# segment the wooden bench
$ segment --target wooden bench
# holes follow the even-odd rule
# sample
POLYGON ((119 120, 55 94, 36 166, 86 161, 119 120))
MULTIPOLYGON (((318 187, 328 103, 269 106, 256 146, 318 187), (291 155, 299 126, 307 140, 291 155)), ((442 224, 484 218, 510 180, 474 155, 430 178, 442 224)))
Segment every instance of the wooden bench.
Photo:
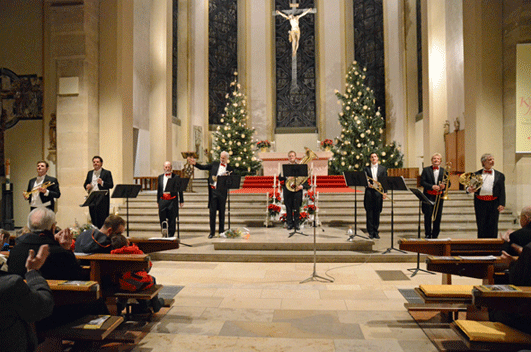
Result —
POLYGON ((139 248, 141 250, 146 254, 167 250, 174 249, 178 249, 180 243, 179 239, 166 239, 162 238, 158 239, 138 238, 131 237, 128 238, 131 243, 135 243, 139 248))
MULTIPOLYGON (((126 318, 130 318, 132 314, 131 313, 131 308, 134 303, 130 302, 130 300, 150 300, 159 294, 163 287, 163 285, 154 285, 148 289, 141 291, 136 292, 120 291, 116 292, 113 296, 107 298, 107 305, 113 306, 117 305, 117 301, 120 299, 127 299, 127 302, 125 306, 126 312, 126 318)), ((118 315, 122 312, 117 312, 118 315)), ((116 311, 118 310, 116 307, 116 311)))
POLYGON ((131 271, 139 271, 148 269, 150 260, 149 255, 143 254, 92 254, 86 255, 76 254, 76 258, 82 262, 86 262, 90 267, 90 280, 98 282, 101 286, 102 280, 107 279, 117 284, 119 277, 124 273, 131 271))
POLYGON ((54 296, 54 301, 56 306, 65 305, 76 304, 98 300, 101 296, 100 286, 97 282, 91 281, 78 281, 56 280, 46 280, 51 289, 54 296))
POLYGON ((504 324, 487 321, 458 320, 450 324, 451 327, 470 350, 489 351, 514 351, 529 350, 531 343, 531 336, 510 327, 504 324))
POLYGON ((457 319, 459 312, 467 312, 469 306, 472 302, 472 285, 422 285, 419 287, 415 288, 415 292, 423 301, 423 303, 405 303, 404 305, 408 311, 437 311, 449 316, 449 321, 457 319))
POLYGON ((436 257, 430 256, 426 258, 427 270, 449 274, 469 277, 483 279, 484 284, 494 284, 494 279, 495 267, 500 269, 504 268, 504 264, 499 257, 485 257, 485 259, 469 259, 465 257, 436 257))

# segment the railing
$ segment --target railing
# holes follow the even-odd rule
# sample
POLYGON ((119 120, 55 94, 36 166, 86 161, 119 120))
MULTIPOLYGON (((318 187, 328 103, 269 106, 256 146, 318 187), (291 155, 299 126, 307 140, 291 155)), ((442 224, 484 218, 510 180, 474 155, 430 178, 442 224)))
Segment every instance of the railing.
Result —
POLYGON ((146 176, 142 177, 134 177, 134 182, 135 184, 139 184, 142 186, 141 189, 142 191, 149 190, 157 190, 158 186, 158 176, 146 176))

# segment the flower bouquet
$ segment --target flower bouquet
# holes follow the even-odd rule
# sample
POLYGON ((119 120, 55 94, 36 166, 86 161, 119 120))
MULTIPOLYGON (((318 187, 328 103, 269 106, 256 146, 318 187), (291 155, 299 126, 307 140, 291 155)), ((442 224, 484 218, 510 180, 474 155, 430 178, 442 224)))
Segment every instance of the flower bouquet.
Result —
POLYGON ((312 191, 308 191, 306 195, 310 201, 315 202, 314 192, 312 191))
POLYGON ((280 216, 279 220, 280 222, 285 223, 287 220, 287 215, 288 214, 284 213, 280 216))
POLYGON ((330 139, 326 139, 322 141, 321 142, 321 148, 325 150, 329 150, 333 145, 333 141, 330 139))
POLYGON ((267 140, 261 140, 256 143, 257 148, 263 150, 267 149, 271 147, 271 142, 267 140))
POLYGON ((269 216, 272 217, 273 217, 279 214, 281 210, 281 207, 278 205, 271 203, 268 207, 269 216))
POLYGON ((304 212, 300 212, 299 217, 299 222, 300 224, 304 224, 309 218, 309 216, 308 212, 302 211, 304 212))
POLYGON ((310 215, 311 215, 315 214, 316 210, 316 206, 314 204, 310 204, 305 206, 304 205, 304 210, 310 215))
POLYGON ((269 204, 278 203, 282 202, 281 201, 281 197, 280 192, 276 191, 276 192, 271 191, 270 193, 269 191, 269 204))
POLYGON ((245 239, 249 239, 250 235, 250 231, 246 228, 239 228, 235 229, 231 229, 227 230, 221 234, 220 233, 220 237, 227 238, 238 238, 242 237, 245 239))

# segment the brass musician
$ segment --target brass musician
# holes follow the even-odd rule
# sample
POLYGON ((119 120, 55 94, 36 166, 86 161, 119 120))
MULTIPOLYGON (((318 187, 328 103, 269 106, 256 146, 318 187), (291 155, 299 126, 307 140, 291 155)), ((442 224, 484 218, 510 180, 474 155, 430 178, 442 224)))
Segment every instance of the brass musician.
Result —
POLYGON ((369 238, 374 239, 380 239, 379 230, 380 215, 383 208, 383 199, 387 197, 385 191, 378 180, 381 180, 387 177, 387 169, 383 166, 379 164, 379 158, 376 152, 372 152, 369 156, 370 162, 370 166, 365 167, 364 171, 368 178, 368 183, 370 185, 366 188, 364 198, 364 207, 366 211, 366 221, 369 238))
POLYGON ((422 210, 424 217, 425 236, 427 239, 434 238, 438 238, 440 231, 440 225, 442 217, 442 213, 444 200, 441 196, 448 185, 443 182, 445 178, 445 169, 441 167, 442 155, 436 152, 431 158, 431 166, 426 167, 422 170, 421 177, 421 185, 423 188, 423 194, 431 201, 435 203, 439 195, 439 198, 437 204, 438 209, 434 218, 432 221, 432 216, 434 213, 434 205, 422 203, 422 210))
MULTIPOLYGON (((299 224, 300 208, 302 203, 303 193, 303 189, 310 189, 307 179, 304 183, 296 183, 294 178, 286 177, 279 175, 279 181, 284 181, 283 190, 284 201, 286 208, 286 217, 287 229, 290 230, 294 229, 298 230, 300 229, 299 224)), ((288 158, 289 164, 297 164, 297 157, 295 151, 290 151, 288 154, 288 158)))
POLYGON ((55 199, 59 198, 61 194, 59 188, 59 184, 56 178, 48 175, 47 174, 49 168, 49 164, 46 161, 42 160, 37 162, 37 177, 30 179, 27 190, 23 192, 24 198, 30 202, 30 211, 38 207, 44 206, 53 211, 55 210, 55 199))

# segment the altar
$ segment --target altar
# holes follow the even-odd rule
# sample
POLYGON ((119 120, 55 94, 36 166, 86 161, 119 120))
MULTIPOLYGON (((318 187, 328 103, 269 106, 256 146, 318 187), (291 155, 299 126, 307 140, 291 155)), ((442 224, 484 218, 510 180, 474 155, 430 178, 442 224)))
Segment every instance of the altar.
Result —
MULTIPOLYGON (((262 161, 264 176, 271 176, 279 174, 280 165, 288 163, 287 153, 282 152, 259 152, 258 156, 262 161)), ((334 154, 330 151, 316 151, 315 153, 318 157, 318 159, 314 159, 309 162, 309 168, 311 168, 313 163, 313 175, 328 175, 328 161, 334 154)), ((297 151, 297 161, 300 161, 306 154, 302 151, 297 151)))

